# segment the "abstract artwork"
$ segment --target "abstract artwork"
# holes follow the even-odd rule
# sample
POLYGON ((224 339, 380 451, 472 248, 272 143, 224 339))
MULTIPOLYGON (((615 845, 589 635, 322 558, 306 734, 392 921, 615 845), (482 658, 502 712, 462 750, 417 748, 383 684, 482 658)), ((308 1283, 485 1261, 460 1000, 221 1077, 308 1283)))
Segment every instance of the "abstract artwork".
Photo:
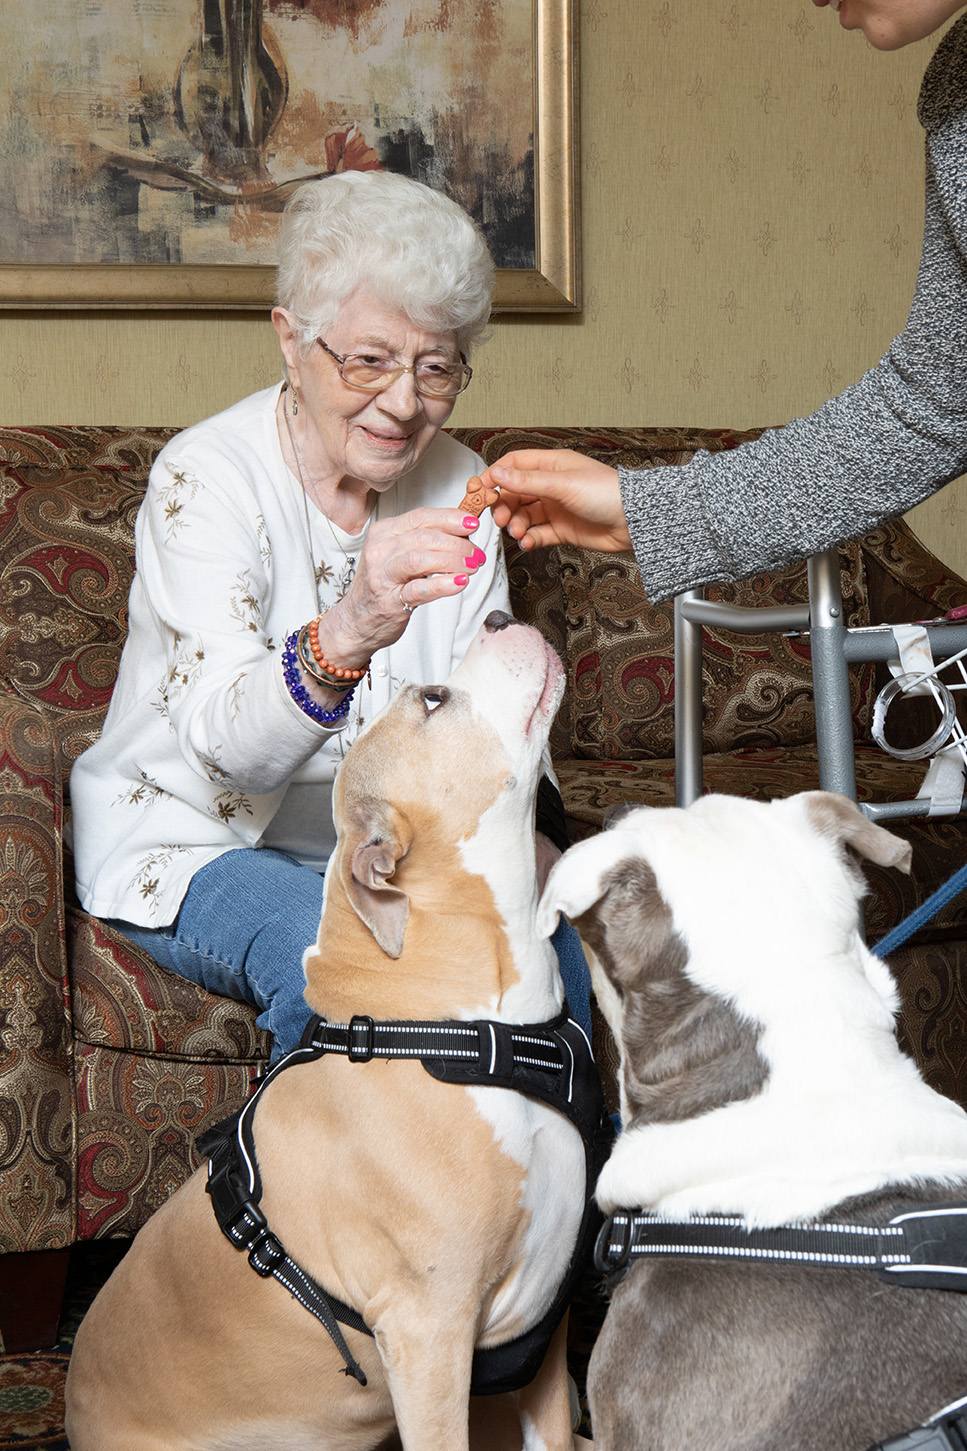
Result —
POLYGON ((346 169, 384 168, 415 177, 452 195, 481 223, 500 271, 499 306, 571 310, 577 305, 576 128, 571 0, 63 0, 48 9, 26 0, 5 0, 0 12, 4 73, 0 101, 0 306, 264 307, 269 301, 279 212, 300 182, 346 169))

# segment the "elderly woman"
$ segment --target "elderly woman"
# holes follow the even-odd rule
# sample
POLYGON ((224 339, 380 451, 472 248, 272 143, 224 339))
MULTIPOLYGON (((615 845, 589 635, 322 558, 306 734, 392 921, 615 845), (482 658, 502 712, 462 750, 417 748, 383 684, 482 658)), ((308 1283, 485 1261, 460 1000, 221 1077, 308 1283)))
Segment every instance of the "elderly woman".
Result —
MULTIPOLYGON (((181 433, 157 456, 137 524, 137 568, 130 599, 130 630, 103 735, 77 762, 71 776, 77 891, 86 910, 109 921, 161 963, 212 991, 256 1003, 278 1055, 296 1046, 308 1018, 301 961, 319 926, 325 866, 333 846, 331 787, 342 754, 403 680, 441 680, 449 675, 490 610, 510 608, 500 540, 490 515, 479 520, 456 507, 483 461, 441 431, 472 373, 467 360, 489 317, 494 269, 480 232, 455 202, 418 183, 390 174, 349 172, 300 188, 283 215, 275 322, 286 380, 181 433)), ((587 1016, 586 965, 574 938, 558 946, 572 1010, 587 1016)))
MULTIPOLYGON (((484 478, 504 491, 494 517, 528 548, 564 541, 604 550, 634 549, 646 593, 656 602, 713 580, 734 580, 787 564, 869 531, 914 507, 967 468, 967 15, 949 28, 926 71, 918 105, 927 153, 924 244, 916 290, 906 326, 877 366, 818 411, 723 454, 699 453, 686 465, 641 471, 613 468, 565 450, 519 452, 501 459, 484 478)), ((874 49, 890 51, 927 37, 964 8, 965 0, 813 0, 821 8, 832 5, 844 30, 861 31, 874 49)))

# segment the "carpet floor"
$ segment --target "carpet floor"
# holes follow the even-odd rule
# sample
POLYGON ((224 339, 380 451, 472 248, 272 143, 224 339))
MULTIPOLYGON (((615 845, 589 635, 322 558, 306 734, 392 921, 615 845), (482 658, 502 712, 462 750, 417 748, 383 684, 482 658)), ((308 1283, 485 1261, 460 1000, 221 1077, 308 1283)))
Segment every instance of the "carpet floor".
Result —
POLYGON ((68 1451, 68 1443, 64 1433, 64 1387, 69 1359, 77 1327, 97 1291, 109 1275, 127 1247, 127 1241, 104 1240, 75 1246, 71 1253, 58 1341, 52 1349, 28 1354, 0 1355, 0 1451, 68 1451))
MULTIPOLYGON (((58 1341, 52 1349, 28 1354, 0 1355, 0 1451, 70 1451, 64 1431, 64 1387, 74 1336, 88 1306, 127 1248, 126 1242, 106 1240, 77 1245, 72 1251, 58 1341)), ((571 1314, 568 1360, 570 1371, 578 1387, 583 1416, 580 1434, 590 1437, 591 1430, 584 1391, 588 1359, 604 1313, 605 1303, 599 1278, 591 1270, 580 1287, 571 1314)))

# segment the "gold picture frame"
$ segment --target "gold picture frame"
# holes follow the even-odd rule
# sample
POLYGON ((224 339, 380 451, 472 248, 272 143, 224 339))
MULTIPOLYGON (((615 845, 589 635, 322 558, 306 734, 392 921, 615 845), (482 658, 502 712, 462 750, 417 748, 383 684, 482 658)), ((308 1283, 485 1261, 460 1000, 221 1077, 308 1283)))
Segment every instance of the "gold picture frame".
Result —
MULTIPOLYGON (((534 267, 498 268, 494 313, 574 313, 581 305, 577 0, 533 0, 534 228, 536 242, 534 267)), ((178 312, 188 310, 261 312, 273 304, 274 267, 268 265, 159 263, 148 264, 0 262, 0 310, 178 312)))

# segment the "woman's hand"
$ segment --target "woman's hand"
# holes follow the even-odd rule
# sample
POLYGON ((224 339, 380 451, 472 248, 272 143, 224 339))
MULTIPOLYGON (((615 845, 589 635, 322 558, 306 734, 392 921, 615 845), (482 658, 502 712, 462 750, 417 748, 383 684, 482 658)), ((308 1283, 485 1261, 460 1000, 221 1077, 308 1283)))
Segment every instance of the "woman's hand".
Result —
POLYGON ((468 537, 480 522, 475 517, 453 509, 420 508, 396 517, 373 523, 359 557, 355 575, 344 597, 327 611, 319 625, 320 646, 330 661, 354 669, 368 662, 374 653, 401 638, 413 609, 432 601, 461 593, 487 556, 468 537))
POLYGON ((481 477, 485 486, 501 488, 501 499, 493 508, 494 520, 527 550, 563 542, 614 553, 631 548, 631 542, 621 503, 618 471, 573 451, 536 449, 509 453, 488 468, 481 477))

